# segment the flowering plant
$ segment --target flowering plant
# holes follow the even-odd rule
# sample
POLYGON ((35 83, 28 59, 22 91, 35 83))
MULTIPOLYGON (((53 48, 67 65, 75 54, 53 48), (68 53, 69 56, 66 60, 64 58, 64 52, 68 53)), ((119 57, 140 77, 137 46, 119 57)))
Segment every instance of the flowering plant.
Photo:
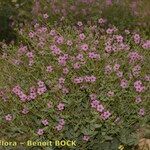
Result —
MULTIPOLYGON (((44 140, 49 139, 72 139, 77 141, 78 148, 89 149, 91 148, 96 149, 116 149, 120 143, 129 146, 135 145, 137 142, 136 130, 148 122, 148 111, 149 85, 150 77, 148 67, 148 61, 150 45, 150 40, 146 39, 139 34, 128 30, 121 32, 115 26, 105 27, 106 20, 100 17, 94 25, 86 25, 82 22, 77 22, 75 26, 56 27, 52 27, 47 24, 36 23, 33 27, 22 29, 19 32, 21 38, 19 47, 14 44, 6 45, 2 44, 2 54, 0 62, 3 66, 1 69, 1 87, 0 95, 1 99, 0 103, 1 113, 1 125, 2 129, 1 136, 8 138, 12 138, 20 141, 28 138, 33 139, 39 138, 44 140), (11 134, 6 133, 11 130, 11 134), (112 143, 115 143, 113 148, 112 143)), ((50 16, 44 15, 43 22, 50 16)))

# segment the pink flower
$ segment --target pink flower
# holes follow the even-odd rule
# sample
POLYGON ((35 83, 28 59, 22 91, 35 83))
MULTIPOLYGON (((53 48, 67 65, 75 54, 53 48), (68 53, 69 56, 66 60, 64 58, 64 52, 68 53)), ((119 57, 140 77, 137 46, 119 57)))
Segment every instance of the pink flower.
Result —
POLYGON ((143 86, 141 81, 139 80, 134 82, 134 87, 136 91, 140 93, 144 91, 145 89, 145 87, 143 86))
POLYGON ((106 4, 108 5, 112 5, 112 0, 106 0, 106 4))
POLYGON ((65 125, 65 121, 62 117, 62 119, 59 119, 59 124, 63 126, 65 125))
POLYGON ((37 84, 38 84, 39 87, 44 87, 45 85, 43 81, 39 80, 37 84))
POLYGON ((141 68, 139 65, 136 65, 132 70, 134 76, 135 76, 139 75, 141 68))
POLYGON ((150 75, 145 75, 144 79, 146 80, 144 81, 150 81, 150 75))
POLYGON ((117 35, 116 38, 117 42, 119 43, 123 42, 123 37, 119 35, 117 35))
POLYGON ((144 116, 145 115, 145 111, 144 108, 141 108, 138 113, 140 116, 144 116))
POLYGON ((90 82, 91 79, 90 76, 85 76, 84 78, 85 82, 90 82))
POLYGON ((142 100, 140 96, 137 96, 135 101, 137 102, 135 103, 140 103, 142 100))
POLYGON ((128 81, 126 79, 122 79, 120 85, 120 86, 124 89, 128 87, 128 81))
POLYGON ((40 96, 41 95, 47 91, 47 89, 44 82, 42 81, 38 81, 38 83, 37 83, 39 87, 38 86, 37 92, 40 96))
POLYGON ((102 24, 106 22, 107 21, 102 18, 101 17, 98 21, 99 24, 102 24))
POLYGON ((110 74, 112 71, 112 67, 109 65, 108 64, 105 68, 105 74, 110 74))
POLYGON ((44 87, 39 87, 37 90, 37 92, 40 96, 41 95, 47 91, 47 89, 45 85, 44 87))
POLYGON ((64 85, 58 84, 58 88, 61 89, 64 87, 62 86, 64 85))
POLYGON ((30 38, 33 38, 35 34, 32 32, 30 32, 29 35, 30 38))
POLYGON ((105 47, 105 51, 108 53, 110 53, 114 50, 112 50, 112 46, 108 45, 105 47))
POLYGON ((48 30, 46 27, 42 27, 41 29, 41 33, 45 32, 44 33, 48 30))
POLYGON ((97 108, 97 107, 100 103, 100 101, 96 100, 92 100, 91 103, 91 107, 93 108, 97 108))
POLYGON ((67 64, 66 60, 68 60, 63 56, 59 56, 58 59, 58 63, 63 66, 66 66, 66 62, 67 64))
POLYGON ((82 61, 84 59, 83 54, 79 54, 75 57, 79 60, 82 61))
POLYGON ((147 41, 143 43, 142 48, 145 49, 149 49, 150 47, 150 40, 147 40, 147 41))
MULTIPOLYGON (((26 53, 28 49, 27 46, 22 46, 18 49, 18 53, 19 55, 22 55, 26 53)), ((33 34, 33 33, 32 33, 33 34)), ((33 35, 32 36, 33 36, 33 35)))
POLYGON ((32 66, 34 64, 34 60, 29 60, 29 66, 32 66))
POLYGON ((68 40, 67 43, 68 46, 70 46, 74 43, 70 40, 68 40))
POLYGON ((136 91, 140 93, 144 91, 145 89, 145 87, 144 86, 140 86, 140 85, 136 87, 136 91))
POLYGON ((82 139, 84 140, 82 141, 87 141, 85 142, 89 141, 90 137, 89 135, 84 135, 82 139))
POLYGON ((74 78, 73 82, 77 84, 78 84, 83 82, 83 78, 81 77, 78 77, 74 78))
POLYGON ((129 58, 131 63, 138 61, 142 59, 142 55, 141 57, 137 52, 130 52, 128 56, 129 58))
POLYGON ((81 44, 81 48, 83 51, 87 51, 88 49, 88 45, 87 44, 83 44, 82 46, 81 44))
POLYGON ((55 127, 57 131, 61 131, 63 128, 64 127, 60 124, 59 124, 55 127))
POLYGON ((5 120, 8 121, 12 121, 13 118, 11 114, 8 114, 5 116, 5 120))
POLYGON ((63 68, 63 74, 68 74, 69 73, 69 69, 66 67, 67 68, 63 68))
POLYGON ((57 106, 58 110, 60 111, 64 110, 65 104, 63 103, 59 103, 57 106))
POLYGON ((114 92, 113 91, 109 91, 107 94, 108 97, 113 97, 114 96, 114 92))
POLYGON ((52 72, 53 69, 52 66, 47 66, 46 72, 47 71, 48 72, 52 72))
POLYGON ((30 87, 30 93, 35 93, 36 91, 36 90, 35 86, 31 86, 33 87, 30 87))
POLYGON ((47 126, 49 123, 47 119, 43 120, 42 119, 42 124, 45 126, 47 126))
POLYGON ((93 59, 100 58, 100 55, 95 53, 96 52, 89 52, 88 54, 89 58, 93 59))
POLYGON ((65 94, 69 93, 69 92, 68 88, 64 88, 66 87, 62 88, 62 93, 65 94))
POLYGON ((90 98, 91 100, 95 100, 97 97, 97 95, 93 93, 94 94, 90 94, 90 98))
POLYGON ((107 34, 112 34, 113 33, 113 29, 108 28, 106 31, 107 34))
POLYGON ((94 43, 94 45, 98 45, 99 44, 99 40, 95 40, 94 43))
POLYGON ((51 45, 50 48, 52 50, 52 54, 56 55, 60 55, 61 54, 61 50, 55 45, 51 45))
POLYGON ((117 71, 116 74, 119 78, 123 77, 123 72, 119 71, 117 71))
POLYGON ((39 135, 43 135, 44 134, 44 130, 42 129, 38 129, 37 134, 39 135))
POLYGON ((73 66, 74 69, 79 69, 81 66, 77 61, 73 66))
POLYGON ((56 35, 56 32, 53 28, 50 32, 51 37, 52 36, 56 35))
POLYGON ((64 38, 61 36, 56 38, 56 42, 59 44, 63 44, 64 42, 64 38))
POLYGON ((111 115, 112 114, 108 111, 104 111, 101 115, 101 117, 103 120, 107 120, 111 115))
POLYGON ((133 37, 135 43, 138 44, 140 43, 140 35, 139 34, 135 34, 133 37))
POLYGON ((85 35, 83 33, 79 35, 79 37, 82 41, 83 40, 85 39, 85 35))
POLYGON ((23 62, 20 60, 14 59, 12 60, 15 65, 19 65, 23 62))
POLYGON ((17 96, 20 91, 21 91, 21 87, 18 85, 16 86, 12 89, 12 92, 16 94, 17 96))
POLYGON ((33 100, 37 97, 37 95, 35 92, 31 92, 28 97, 29 97, 29 101, 30 99, 33 100))
POLYGON ((96 110, 99 112, 103 112, 104 109, 103 105, 97 105, 96 110))
POLYGON ((27 100, 27 95, 25 95, 25 94, 21 92, 19 95, 18 95, 21 101, 24 102, 27 100))
POLYGON ((52 108, 52 102, 48 102, 47 105, 48 108, 52 108))
POLYGON ((92 75, 91 77, 90 75, 90 82, 92 82, 92 83, 96 81, 96 77, 92 75))
POLYGON ((33 59, 34 57, 33 52, 29 52, 26 54, 29 59, 33 59))
MULTIPOLYGON (((37 44, 38 47, 43 49, 45 44, 43 43, 45 42, 41 41, 37 44)), ((43 52, 45 51, 43 51, 38 52, 42 55, 43 55, 43 52)))
POLYGON ((80 28, 83 24, 83 23, 79 21, 77 24, 80 28))
POLYGON ((134 83, 134 87, 141 86, 142 84, 141 80, 136 81, 134 83))
POLYGON ((28 108, 23 108, 22 112, 23 114, 27 114, 29 112, 28 108))
POLYGON ((43 17, 45 19, 47 19, 49 17, 48 14, 44 14, 43 17))
POLYGON ((120 64, 115 64, 113 68, 115 70, 113 71, 118 71, 120 67, 120 64))
POLYGON ((130 34, 130 31, 129 30, 125 30, 126 35, 127 34, 130 34))
POLYGON ((59 79, 59 84, 64 84, 65 82, 65 78, 61 77, 59 79))

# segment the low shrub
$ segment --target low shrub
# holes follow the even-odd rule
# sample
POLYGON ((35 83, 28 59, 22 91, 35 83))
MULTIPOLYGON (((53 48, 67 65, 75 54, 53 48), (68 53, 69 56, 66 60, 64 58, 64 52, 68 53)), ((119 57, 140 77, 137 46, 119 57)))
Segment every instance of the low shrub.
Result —
MULTIPOLYGON (((46 23, 49 15, 43 15, 43 24, 37 23, 32 27, 19 30, 20 38, 20 45, 18 46, 11 44, 10 45, 2 44, 1 49, 1 61, 0 59, 1 73, 0 83, 1 89, 1 99, 0 103, 1 115, 0 124, 1 122, 1 131, 0 136, 4 139, 12 139, 18 141, 25 141, 28 139, 36 141, 57 140, 76 140, 77 146, 72 149, 115 150, 122 144, 129 149, 133 148, 138 142, 137 130, 148 123, 149 119, 148 113, 149 109, 149 83, 150 79, 149 72, 149 57, 150 41, 139 34, 128 30, 120 31, 115 26, 105 27, 106 20, 102 18, 98 19, 96 24, 92 25, 86 25, 81 22, 77 22, 75 26, 52 27, 46 23)), ((57 150, 57 147, 52 148, 57 150)), ((66 147, 65 149, 71 149, 66 147)))

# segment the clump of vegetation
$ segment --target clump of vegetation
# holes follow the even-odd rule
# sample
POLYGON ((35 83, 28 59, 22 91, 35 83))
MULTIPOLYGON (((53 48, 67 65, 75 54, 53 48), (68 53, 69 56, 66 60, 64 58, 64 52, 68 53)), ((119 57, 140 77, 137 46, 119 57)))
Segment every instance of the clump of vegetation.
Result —
MULTIPOLYGON (((27 1, 17 0, 0 1, 0 16, 1 20, 0 25, 1 34, 0 39, 0 67, 1 71, 0 76, 0 107, 1 111, 0 116, 1 131, 0 136, 3 140, 12 141, 24 142, 29 139, 34 141, 61 140, 72 140, 76 141, 76 146, 72 147, 58 147, 61 149, 77 149, 109 150, 124 149, 131 150, 143 147, 144 143, 148 143, 149 133, 149 89, 150 75, 149 62, 150 50, 149 30, 144 27, 148 27, 148 21, 145 21, 147 15, 141 14, 140 11, 144 5, 142 1, 131 3, 131 1, 116 1, 108 0, 104 1, 90 0, 64 0, 63 3, 58 0, 27 1)), ((59 149, 54 144, 51 148, 47 146, 47 149, 59 149)), ((34 147, 37 149, 43 149, 40 147, 34 147)), ((24 145, 24 149, 29 148, 24 145)))
POLYGON ((132 147, 137 144, 138 140, 137 135, 137 129, 144 125, 146 125, 149 119, 148 114, 148 100, 149 94, 148 89, 150 79, 148 65, 148 60, 150 44, 149 40, 143 38, 139 33, 133 33, 127 29, 121 33, 114 25, 105 30, 105 19, 100 18, 95 25, 89 26, 77 21, 76 26, 66 26, 65 31, 63 27, 52 28, 46 23, 49 16, 46 14, 43 15, 43 24, 36 24, 32 27, 19 30, 22 45, 16 46, 12 44, 8 45, 2 45, 2 58, 0 62, 2 67, 1 72, 1 110, 3 110, 1 114, 1 121, 2 129, 1 136, 6 139, 25 140, 28 138, 32 140, 39 139, 45 140, 50 139, 57 140, 68 139, 72 139, 77 141, 77 145, 76 149, 80 148, 87 149, 116 149, 121 144, 128 147, 132 147), (11 134, 7 133, 11 130, 11 134))

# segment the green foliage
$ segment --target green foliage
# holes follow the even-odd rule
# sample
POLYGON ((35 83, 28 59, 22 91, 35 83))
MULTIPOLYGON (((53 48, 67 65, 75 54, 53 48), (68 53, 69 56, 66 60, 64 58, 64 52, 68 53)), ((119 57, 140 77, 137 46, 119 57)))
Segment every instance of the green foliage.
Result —
POLYGON ((128 6, 126 6, 119 4, 115 4, 108 7, 105 7, 102 12, 103 12, 102 15, 105 19, 106 17, 109 23, 114 25, 121 29, 132 28, 135 26, 136 22, 136 18, 131 11, 128 6))
POLYGON ((10 5, 7 5, 8 1, 5 2, 7 3, 1 2, 0 3, 0 33, 1 31, 0 41, 2 41, 4 39, 9 40, 14 39, 16 38, 15 33, 11 27, 10 28, 10 24, 13 22, 10 20, 10 16, 14 13, 14 11, 10 5))
POLYGON ((16 40, 17 38, 17 34, 15 30, 14 29, 15 27, 20 25, 20 23, 25 23, 27 19, 29 22, 32 18, 31 14, 32 6, 32 1, 30 0, 25 0, 27 1, 21 0, 16 1, 10 0, 1 0, 0 3, 0 33, 1 31, 0 41, 5 40, 7 42, 11 42, 9 41, 16 40))

